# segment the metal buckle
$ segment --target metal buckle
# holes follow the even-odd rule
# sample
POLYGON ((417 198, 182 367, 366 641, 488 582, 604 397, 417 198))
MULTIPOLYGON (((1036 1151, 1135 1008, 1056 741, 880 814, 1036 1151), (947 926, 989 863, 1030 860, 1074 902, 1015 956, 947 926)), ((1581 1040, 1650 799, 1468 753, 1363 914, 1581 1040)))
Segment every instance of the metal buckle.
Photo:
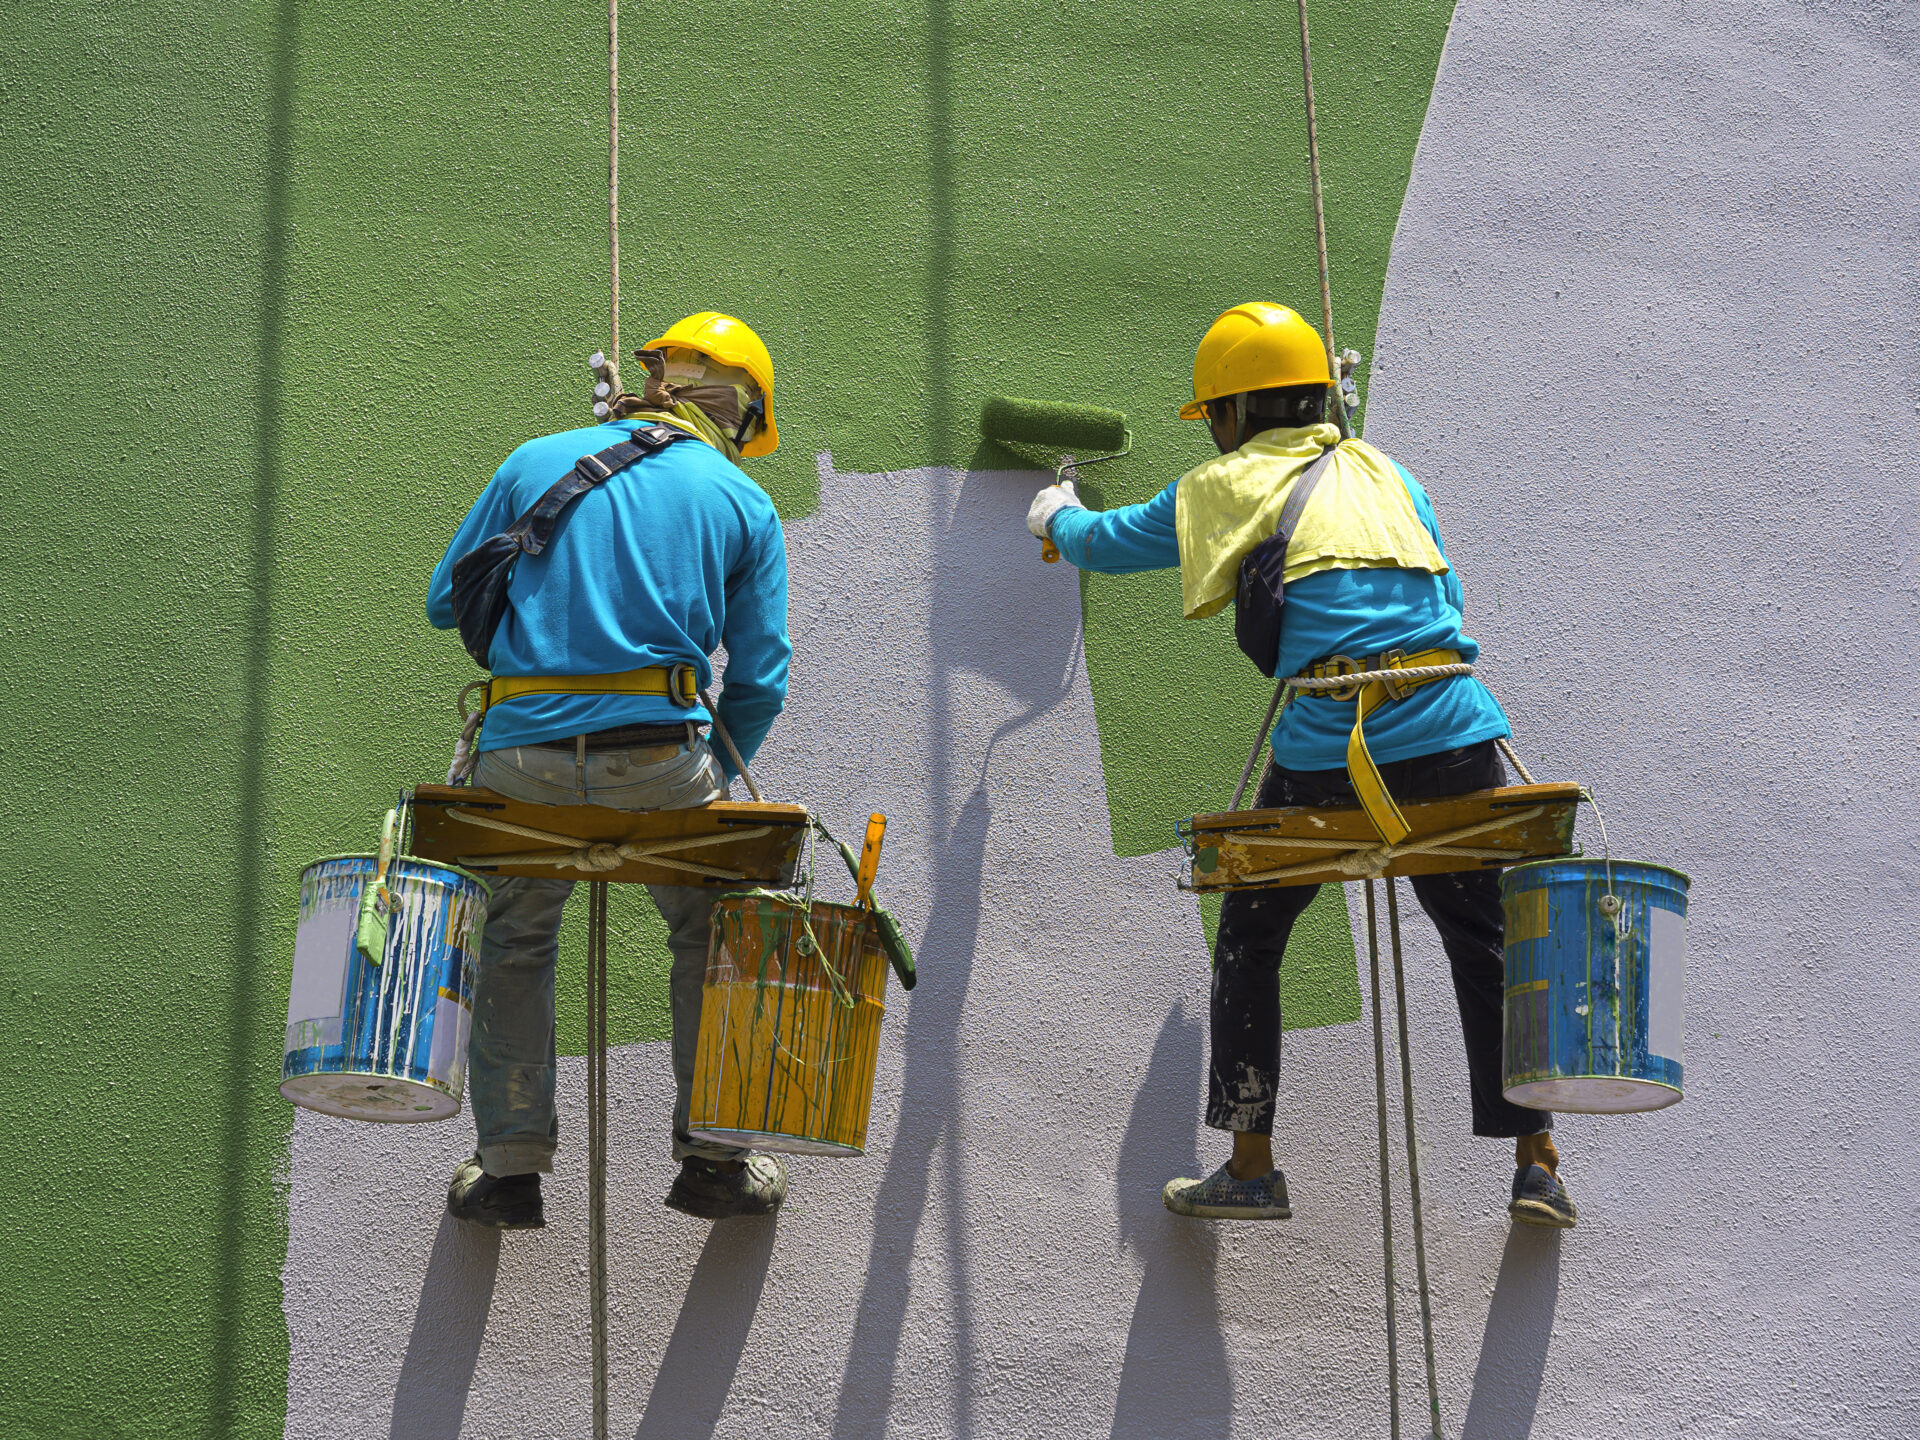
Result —
MULTIPOLYGON (((1313 668, 1316 678, 1331 678, 1363 672, 1370 667, 1364 662, 1342 654, 1336 654, 1313 668)), ((1315 693, 1322 698, 1345 701, 1356 700, 1362 687, 1356 684, 1333 689, 1320 690, 1315 693)))
POLYGON ((697 671, 691 663, 681 662, 669 668, 667 686, 667 697, 672 704, 683 709, 691 708, 698 703, 697 671))
MULTIPOLYGON (((1375 657, 1369 668, 1376 670, 1388 670, 1402 668, 1407 653, 1400 647, 1382 653, 1375 657)), ((1403 682, 1383 677, 1379 681, 1392 701, 1398 701, 1405 697, 1406 687, 1403 682)))

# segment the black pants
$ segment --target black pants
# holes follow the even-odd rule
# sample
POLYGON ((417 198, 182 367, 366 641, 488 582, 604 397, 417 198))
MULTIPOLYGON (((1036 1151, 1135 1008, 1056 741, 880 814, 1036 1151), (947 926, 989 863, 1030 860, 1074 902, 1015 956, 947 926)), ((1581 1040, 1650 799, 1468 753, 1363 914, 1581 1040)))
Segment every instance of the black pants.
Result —
MULTIPOLYGON (((1292 926, 1320 888, 1309 885, 1233 892, 1225 896, 1217 936, 1211 1004, 1211 1054, 1207 1124, 1222 1130, 1270 1134, 1273 1126, 1281 1041, 1279 970, 1292 926)), ((1506 1102, 1502 1095, 1503 992, 1503 916, 1497 870, 1475 870, 1410 878, 1414 895, 1437 928, 1450 963, 1468 1064, 1474 1135, 1514 1138, 1551 1129, 1551 1116, 1506 1102)), ((1390 793, 1398 800, 1434 798, 1502 785, 1506 774, 1493 741, 1382 765, 1381 774, 1390 793)), ((1358 803, 1345 770, 1307 772, 1268 767, 1254 807, 1349 806, 1358 803)))

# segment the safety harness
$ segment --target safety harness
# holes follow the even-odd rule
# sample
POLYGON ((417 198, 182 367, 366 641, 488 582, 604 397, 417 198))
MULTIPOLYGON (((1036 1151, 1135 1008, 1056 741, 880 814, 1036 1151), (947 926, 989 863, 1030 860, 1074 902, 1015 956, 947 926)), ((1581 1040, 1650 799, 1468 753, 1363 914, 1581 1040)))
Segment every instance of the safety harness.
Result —
MULTIPOLYGON (((1365 743, 1364 724, 1368 716, 1385 704, 1402 699, 1414 689, 1454 677, 1449 675, 1432 675, 1402 680, 1381 674, 1362 683, 1310 692, 1315 698, 1356 701, 1356 715, 1346 751, 1347 770, 1356 795, 1371 824, 1388 844, 1399 844, 1412 830, 1387 788, 1365 743)), ((1463 665, 1459 650, 1437 648, 1409 654, 1397 648, 1362 660, 1339 654, 1311 663, 1293 679, 1322 681, 1375 672, 1463 665)))

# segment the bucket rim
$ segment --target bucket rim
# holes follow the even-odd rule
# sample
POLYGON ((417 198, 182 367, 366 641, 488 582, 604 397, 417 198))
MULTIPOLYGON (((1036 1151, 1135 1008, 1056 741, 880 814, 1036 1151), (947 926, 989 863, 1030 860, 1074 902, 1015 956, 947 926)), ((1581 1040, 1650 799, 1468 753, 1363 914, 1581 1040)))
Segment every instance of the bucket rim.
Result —
MULTIPOLYGON (((1583 854, 1532 860, 1506 867, 1503 874, 1512 875, 1521 871, 1558 865, 1590 865, 1602 871, 1609 862, 1606 858, 1583 854)), ((1683 885, 1690 888, 1691 876, 1675 867, 1655 862, 1635 860, 1623 857, 1613 857, 1610 862, 1615 869, 1629 865, 1644 870, 1656 871, 1679 878, 1683 885)))
POLYGON ((726 900, 771 900, 783 902, 794 909, 832 909, 848 911, 859 916, 871 915, 871 908, 850 902, 815 899, 809 903, 800 892, 765 889, 755 890, 723 892, 714 898, 716 907, 726 900))
MULTIPOLYGON (((493 883, 487 878, 453 864, 414 855, 408 854, 393 856, 394 863, 405 861, 439 870, 447 871, 479 884, 490 898, 493 892, 493 883)), ((342 860, 368 860, 378 862, 377 852, 347 852, 318 858, 301 869, 303 878, 307 871, 320 865, 342 860)))

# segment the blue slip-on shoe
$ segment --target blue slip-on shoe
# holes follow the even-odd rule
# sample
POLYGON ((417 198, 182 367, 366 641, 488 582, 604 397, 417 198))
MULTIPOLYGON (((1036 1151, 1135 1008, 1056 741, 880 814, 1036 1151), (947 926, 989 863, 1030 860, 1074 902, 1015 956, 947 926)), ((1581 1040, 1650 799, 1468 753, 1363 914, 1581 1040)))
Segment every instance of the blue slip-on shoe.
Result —
POLYGON ((1554 1173, 1537 1163, 1516 1170, 1509 1209, 1510 1216, 1517 1222, 1547 1228, 1573 1228, 1577 1221, 1577 1212, 1566 1186, 1554 1173))
POLYGON ((1197 1218, 1248 1220, 1290 1219, 1292 1215, 1284 1174, 1277 1168, 1262 1176, 1247 1180, 1235 1179, 1224 1164, 1219 1170, 1204 1180, 1180 1178, 1171 1181, 1163 1188, 1163 1203, 1172 1213, 1197 1218))

